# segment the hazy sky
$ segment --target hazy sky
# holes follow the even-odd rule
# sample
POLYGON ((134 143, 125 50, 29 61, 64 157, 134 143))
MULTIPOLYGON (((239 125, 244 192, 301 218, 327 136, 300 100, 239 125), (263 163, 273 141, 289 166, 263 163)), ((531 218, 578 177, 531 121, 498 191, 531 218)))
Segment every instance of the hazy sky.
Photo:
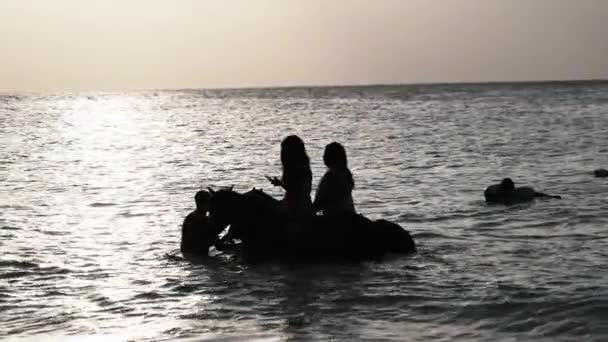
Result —
POLYGON ((51 0, 0 0, 0 91, 109 90, 139 88, 185 88, 431 82, 608 78, 608 0, 51 0))

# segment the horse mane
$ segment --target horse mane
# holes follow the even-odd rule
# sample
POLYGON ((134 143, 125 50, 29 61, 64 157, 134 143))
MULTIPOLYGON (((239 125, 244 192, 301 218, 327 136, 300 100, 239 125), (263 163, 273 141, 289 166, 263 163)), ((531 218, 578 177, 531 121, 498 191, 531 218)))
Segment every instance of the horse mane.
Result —
POLYGON ((246 197, 252 201, 255 206, 262 206, 266 209, 272 208, 276 207, 279 203, 279 201, 261 189, 256 189, 255 187, 242 195, 246 197))
POLYGON ((261 212, 267 212, 274 209, 279 203, 279 201, 263 191, 264 190, 254 188, 246 193, 239 193, 229 188, 223 188, 219 190, 211 192, 210 209, 211 214, 230 215, 246 216, 250 215, 255 216, 261 212))

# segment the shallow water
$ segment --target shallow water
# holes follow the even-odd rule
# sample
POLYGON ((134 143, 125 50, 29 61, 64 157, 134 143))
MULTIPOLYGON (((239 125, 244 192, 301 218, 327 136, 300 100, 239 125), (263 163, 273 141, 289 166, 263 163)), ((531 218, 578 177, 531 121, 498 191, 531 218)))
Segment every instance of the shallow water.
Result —
POLYGON ((0 338, 75 340, 308 340, 483 341, 542 340, 603 341, 608 339, 608 180, 593 177, 592 169, 608 166, 608 83, 573 83, 397 86, 378 87, 142 92, 39 95, 17 94, 0 96, 0 338), (323 146, 334 140, 345 143, 357 185, 354 195, 358 209, 367 216, 393 220, 408 228, 420 246, 418 255, 356 265, 328 265, 289 269, 276 263, 244 268, 228 257, 220 255, 198 264, 167 256, 177 253, 181 220, 193 207, 193 193, 202 187, 233 185, 242 192, 256 185, 280 197, 263 176, 280 174, 279 143, 285 135, 297 133, 306 141, 316 184, 324 171, 321 159, 323 146), (482 189, 506 176, 544 192, 562 195, 564 200, 547 200, 510 207, 485 205, 482 189))

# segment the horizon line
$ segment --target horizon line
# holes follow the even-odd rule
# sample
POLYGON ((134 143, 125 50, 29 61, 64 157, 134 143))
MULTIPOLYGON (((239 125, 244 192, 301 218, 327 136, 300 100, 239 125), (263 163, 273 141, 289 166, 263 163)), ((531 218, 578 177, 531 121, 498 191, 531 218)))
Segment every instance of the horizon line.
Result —
POLYGON ((54 94, 77 93, 98 93, 141 92, 168 91, 232 91, 245 90, 278 89, 303 89, 326 88, 353 88, 376 87, 418 86, 482 85, 497 85, 520 84, 566 83, 601 83, 608 82, 608 78, 582 78, 579 79, 518 80, 510 81, 499 80, 493 81, 443 81, 437 82, 433 81, 425 82, 401 83, 362 83, 344 84, 340 83, 323 85, 316 84, 288 85, 253 86, 203 87, 195 88, 191 87, 179 88, 126 88, 122 90, 60 90, 38 91, 19 90, 15 91, 0 91, 0 96, 6 95, 29 94, 54 94))
POLYGON ((570 79, 536 80, 500 81, 453 81, 402 83, 377 83, 345 84, 340 83, 324 85, 287 85, 265 86, 224 87, 188 88, 164 88, 131 90, 134 91, 185 91, 208 90, 212 91, 219 90, 245 90, 268 89, 295 89, 318 88, 346 88, 369 87, 385 87, 408 86, 432 86, 455 85, 489 85, 493 84, 497 85, 516 84, 531 84, 554 83, 601 83, 608 82, 608 78, 591 78, 587 79, 570 79))

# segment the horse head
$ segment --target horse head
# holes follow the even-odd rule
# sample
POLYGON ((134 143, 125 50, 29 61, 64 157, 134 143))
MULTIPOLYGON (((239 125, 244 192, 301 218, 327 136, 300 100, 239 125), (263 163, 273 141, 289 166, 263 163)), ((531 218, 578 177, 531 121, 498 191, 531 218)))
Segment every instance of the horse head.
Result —
POLYGON ((216 224, 224 228, 230 224, 234 223, 235 219, 239 218, 240 214, 243 209, 243 195, 236 192, 231 189, 221 189, 216 191, 211 189, 209 189, 211 196, 209 202, 209 215, 211 220, 216 224))
POLYGON ((266 222, 270 218, 274 218, 279 201, 275 199, 261 190, 255 189, 243 194, 235 192, 229 188, 224 188, 215 191, 210 188, 209 214, 210 218, 213 222, 221 227, 225 227, 232 224, 252 225, 261 222, 266 222))

